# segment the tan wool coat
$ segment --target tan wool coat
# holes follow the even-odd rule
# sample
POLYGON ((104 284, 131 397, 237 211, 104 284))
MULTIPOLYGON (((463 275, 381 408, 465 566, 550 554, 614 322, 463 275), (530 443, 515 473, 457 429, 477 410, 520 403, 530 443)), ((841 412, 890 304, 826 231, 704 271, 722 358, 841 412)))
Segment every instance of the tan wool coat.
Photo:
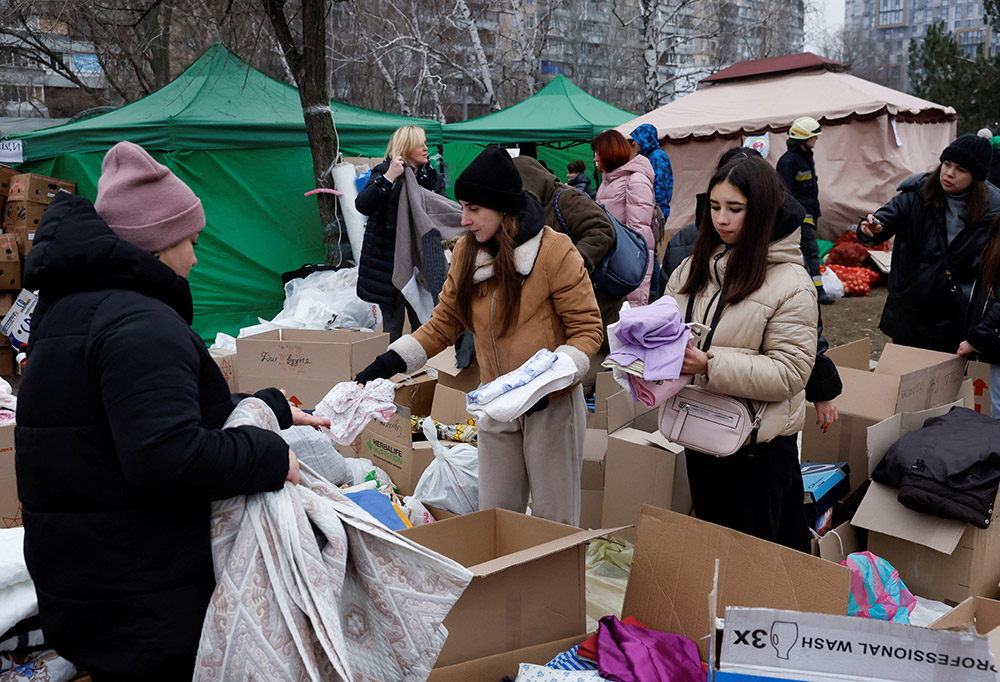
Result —
MULTIPOLYGON (((815 361, 818 317, 816 289, 804 267, 799 247, 800 233, 797 228, 790 234, 771 243, 768 253, 768 266, 764 284, 744 300, 724 308, 710 347, 707 376, 699 375, 696 380, 717 393, 767 403, 758 434, 757 442, 767 442, 778 436, 795 434, 803 428, 805 412, 804 390, 815 361)), ((717 303, 716 294, 725 280, 731 249, 721 244, 711 257, 710 277, 704 289, 696 295, 692 321, 711 324, 717 303)), ((689 256, 673 273, 666 287, 666 294, 674 296, 682 311, 686 311, 688 295, 678 293, 690 272, 691 260, 689 256)))
MULTIPOLYGON (((472 329, 480 371, 480 381, 484 384, 519 367, 540 349, 563 350, 577 363, 577 381, 585 373, 603 338, 601 318, 592 287, 581 256, 568 236, 546 227, 515 249, 516 270, 523 278, 519 315, 516 325, 505 334, 500 335, 499 320, 494 318, 496 281, 493 275, 493 259, 484 249, 477 252, 477 268, 473 276, 475 290, 472 308, 472 329)), ((409 372, 416 371, 431 357, 453 344, 464 329, 457 314, 457 264, 462 262, 466 244, 463 238, 455 247, 450 270, 431 319, 410 335, 402 337, 389 347, 403 358, 409 372)))

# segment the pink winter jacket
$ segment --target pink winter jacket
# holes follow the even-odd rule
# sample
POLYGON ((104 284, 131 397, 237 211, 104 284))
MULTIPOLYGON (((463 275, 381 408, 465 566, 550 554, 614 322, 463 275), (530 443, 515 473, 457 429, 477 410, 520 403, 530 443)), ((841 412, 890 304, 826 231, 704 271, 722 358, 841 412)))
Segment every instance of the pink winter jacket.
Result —
POLYGON ((648 304, 649 300, 653 261, 654 238, 651 226, 654 203, 654 171, 647 157, 638 155, 624 165, 604 175, 603 181, 596 194, 596 201, 601 204, 623 224, 637 231, 644 237, 649 248, 649 259, 645 276, 641 285, 626 297, 631 306, 648 304))

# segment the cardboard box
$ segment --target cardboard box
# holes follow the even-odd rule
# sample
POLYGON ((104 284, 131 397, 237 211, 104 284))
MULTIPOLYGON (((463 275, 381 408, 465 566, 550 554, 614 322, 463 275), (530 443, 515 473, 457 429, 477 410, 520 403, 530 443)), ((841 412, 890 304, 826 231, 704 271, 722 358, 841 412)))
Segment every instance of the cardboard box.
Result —
POLYGON ((820 531, 817 521, 841 499, 850 493, 849 480, 849 466, 845 463, 824 463, 802 462, 800 466, 803 480, 804 493, 807 516, 814 530, 820 531))
POLYGON ((19 292, 0 290, 0 316, 5 315, 15 303, 19 292))
POLYGON ((428 678, 428 682, 496 682, 507 676, 516 677, 520 663, 546 664, 557 655, 581 643, 589 635, 584 634, 576 636, 514 650, 447 666, 435 668, 428 678))
POLYGON ((972 382, 972 391, 973 401, 966 400, 966 406, 970 407, 981 414, 991 415, 990 382, 990 365, 982 362, 975 361, 969 363, 967 370, 968 379, 972 382))
POLYGON ((990 649, 997 661, 1000 661, 1000 601, 978 597, 970 597, 928 626, 932 630, 955 630, 978 633, 986 638, 990 649))
MULTIPOLYGON (((923 597, 955 605, 971 596, 991 596, 996 595, 1000 581, 1000 538, 995 523, 1000 512, 996 504, 990 528, 983 530, 958 520, 944 518, 907 509, 897 499, 898 491, 894 488, 873 482, 864 497, 852 521, 853 525, 869 530, 868 549, 893 565, 910 591, 923 597)), ((917 412, 898 414, 868 429, 868 472, 872 472, 892 444, 902 436, 922 427, 925 420, 948 412, 952 404, 917 412)))
POLYGON ((380 354, 386 351, 388 344, 388 334, 346 330, 323 330, 277 329, 237 339, 237 359, 238 382, 241 391, 251 393, 267 387, 283 388, 288 392, 289 400, 305 409, 312 409, 337 383, 351 380, 380 354))
POLYGON ((472 391, 479 387, 480 381, 479 365, 475 361, 467 368, 459 369, 456 364, 455 346, 451 346, 428 360, 427 366, 437 371, 437 379, 440 384, 465 393, 472 391))
MULTIPOLYGON (((410 409, 398 403, 396 412, 386 425, 376 420, 368 424, 354 445, 336 447, 344 456, 365 457, 387 473, 399 492, 404 495, 412 495, 421 475, 434 458, 432 447, 427 441, 413 441, 410 409)), ((437 384, 429 416, 442 423, 453 424, 465 421, 471 417, 465 410, 465 393, 437 384)))
POLYGON ((595 377, 595 411, 587 413, 587 429, 607 429, 607 399, 622 391, 622 387, 614 380, 613 373, 609 370, 598 372, 595 377))
POLYGON ((0 289, 8 291, 12 290, 21 291, 21 266, 16 237, 11 234, 0 234, 0 289))
POLYGON ((422 416, 430 415, 437 382, 437 378, 428 371, 419 371, 412 375, 398 374, 390 379, 397 384, 394 397, 394 403, 408 407, 413 415, 422 416))
POLYGON ((0 196, 7 197, 9 188, 10 180, 15 176, 21 174, 19 171, 8 166, 0 164, 0 196))
POLYGON ((863 551, 856 528, 849 522, 845 522, 839 526, 830 530, 819 539, 813 539, 813 554, 825 560, 838 564, 846 559, 852 553, 863 551))
POLYGON ((209 349, 209 352, 222 372, 231 393, 239 393, 237 377, 237 351, 231 350, 209 349))
MULTIPOLYGON (((639 521, 641 512, 646 504, 687 515, 691 512, 692 504, 683 447, 669 441, 658 431, 651 432, 632 427, 624 427, 609 435, 604 471, 605 478, 602 520, 604 526, 636 525, 639 521)), ((628 529, 622 533, 626 539, 634 540, 636 530, 628 529)))
POLYGON ((30 201, 42 204, 49 204, 58 192, 65 191, 72 193, 76 193, 76 183, 31 173, 15 175, 10 179, 7 196, 9 201, 30 201))
POLYGON ((581 514, 579 524, 580 528, 602 528, 603 506, 605 486, 605 458, 608 446, 608 433, 602 429, 587 429, 585 435, 581 476, 581 514))
POLYGON ((851 572, 848 568, 704 521, 646 505, 641 510, 633 561, 621 615, 635 617, 651 628, 686 636, 697 643, 703 662, 708 660, 709 641, 707 636, 715 625, 708 607, 708 594, 712 592, 717 560, 718 573, 716 617, 723 617, 726 606, 738 606, 795 609, 816 613, 844 615, 847 611, 851 572))
POLYGON ((607 534, 615 529, 582 530, 562 524, 500 509, 491 509, 405 530, 401 534, 466 566, 475 576, 444 622, 449 634, 436 665, 444 666, 566 638, 579 636, 586 632, 585 541, 607 534))
POLYGON ((867 428, 898 413, 921 410, 952 402, 959 397, 964 378, 966 360, 956 355, 891 344, 887 344, 874 371, 850 366, 867 362, 867 339, 853 343, 839 353, 834 349, 828 353, 837 365, 844 387, 842 394, 836 400, 840 418, 824 434, 816 424, 815 406, 808 405, 802 439, 802 459, 815 462, 848 462, 850 469, 850 485, 852 492, 867 480, 867 461, 866 452, 867 428))
POLYGON ((3 343, 0 347, 0 375, 5 376, 9 376, 16 373, 15 366, 15 354, 13 348, 3 343))
MULTIPOLYGON (((915 682, 941 680, 961 680, 965 682, 995 682, 997 675, 986 639, 962 633, 935 630, 864 618, 819 614, 780 609, 731 607, 726 610, 719 665, 720 673, 750 675, 749 679, 794 679, 809 682, 840 680, 875 682, 915 682)), ((747 679, 716 674, 715 680, 747 679)))
POLYGON ((30 320, 31 314, 37 302, 37 294, 27 290, 22 290, 0 323, 0 331, 8 339, 15 350, 20 349, 22 344, 28 343, 30 332, 30 320))
POLYGON ((22 525, 21 518, 21 505, 18 497, 15 472, 15 455, 14 424, 0 425, 0 528, 9 528, 22 525))
POLYGON ((10 234, 15 238, 18 251, 21 256, 25 256, 29 253, 33 243, 34 235, 42 220, 47 204, 28 201, 7 201, 4 209, 3 228, 5 232, 10 234))

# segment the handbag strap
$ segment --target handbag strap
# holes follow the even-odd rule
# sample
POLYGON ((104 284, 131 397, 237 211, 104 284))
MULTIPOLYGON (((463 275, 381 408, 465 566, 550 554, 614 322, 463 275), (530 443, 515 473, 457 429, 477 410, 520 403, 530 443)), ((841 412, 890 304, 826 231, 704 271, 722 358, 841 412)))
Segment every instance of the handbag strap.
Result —
MULTIPOLYGON (((715 331, 720 319, 725 303, 720 290, 719 295, 719 301, 715 310, 708 334, 706 336, 701 350, 706 352, 709 350, 715 331)), ((694 303, 696 295, 691 294, 688 299, 685 317, 685 322, 692 322, 694 303)))
POLYGON ((555 194, 553 201, 553 207, 557 219, 563 232, 569 235, 575 246, 577 244, 578 240, 569 228, 560 210, 558 201, 560 196, 566 189, 564 188, 555 194))

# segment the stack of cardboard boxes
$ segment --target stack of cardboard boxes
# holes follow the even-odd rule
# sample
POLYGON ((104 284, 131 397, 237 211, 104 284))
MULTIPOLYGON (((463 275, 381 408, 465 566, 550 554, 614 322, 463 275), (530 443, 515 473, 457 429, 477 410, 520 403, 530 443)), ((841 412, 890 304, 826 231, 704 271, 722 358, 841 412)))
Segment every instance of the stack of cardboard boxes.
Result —
MULTIPOLYGON (((15 235, 20 255, 24 258, 30 250, 34 234, 41 222, 45 210, 56 194, 62 191, 76 193, 76 183, 36 174, 29 173, 9 175, 7 182, 4 211, 3 232, 15 235)), ((3 174, 9 173, 12 169, 3 169, 3 174)))

